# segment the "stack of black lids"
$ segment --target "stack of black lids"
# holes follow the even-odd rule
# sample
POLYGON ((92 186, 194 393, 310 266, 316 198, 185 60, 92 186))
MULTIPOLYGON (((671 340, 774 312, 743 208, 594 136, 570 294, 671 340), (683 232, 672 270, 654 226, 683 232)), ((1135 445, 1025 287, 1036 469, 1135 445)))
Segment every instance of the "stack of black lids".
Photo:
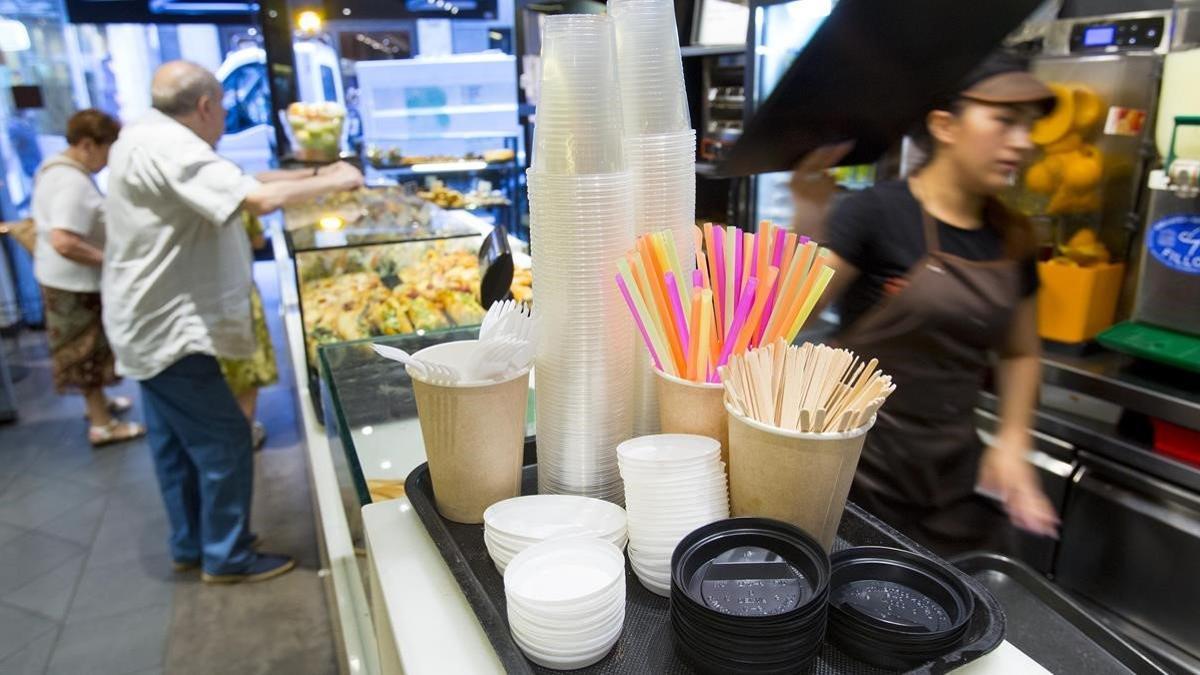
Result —
POLYGON ((712 523, 690 533, 676 548, 672 558, 671 619, 678 650, 698 671, 708 673, 770 673, 795 672, 815 660, 825 637, 831 574, 829 559, 819 543, 803 531, 787 523, 763 518, 735 518, 712 523))
POLYGON ((974 598, 968 587, 944 563, 903 550, 884 547, 860 547, 842 550, 832 555, 829 600, 829 637, 846 653, 863 661, 888 669, 904 669, 936 658, 955 649, 966 633, 974 607, 974 598))

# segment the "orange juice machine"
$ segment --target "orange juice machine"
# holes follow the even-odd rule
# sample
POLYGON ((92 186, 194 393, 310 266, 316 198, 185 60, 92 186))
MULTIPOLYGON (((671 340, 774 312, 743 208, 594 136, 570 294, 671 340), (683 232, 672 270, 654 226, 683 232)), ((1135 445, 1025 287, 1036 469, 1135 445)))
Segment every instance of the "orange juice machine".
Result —
POLYGON ((1032 71, 1052 88, 1058 100, 1054 112, 1035 125, 1031 136, 1037 148, 1034 160, 1015 184, 1010 203, 1032 218, 1042 244, 1039 266, 1039 332, 1044 339, 1067 344, 1086 343, 1114 322, 1133 245, 1142 221, 1139 210, 1147 172, 1154 162, 1153 126, 1164 56, 1170 50, 1174 16, 1171 10, 1044 20, 1026 24, 1008 42, 1033 54, 1032 71))

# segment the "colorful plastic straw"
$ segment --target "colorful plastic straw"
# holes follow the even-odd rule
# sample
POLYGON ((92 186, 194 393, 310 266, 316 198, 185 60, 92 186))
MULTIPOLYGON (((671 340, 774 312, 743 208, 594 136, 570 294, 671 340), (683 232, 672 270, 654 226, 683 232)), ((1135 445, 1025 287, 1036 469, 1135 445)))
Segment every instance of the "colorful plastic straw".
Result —
POLYGON ((663 363, 658 356, 658 352, 661 348, 661 343, 656 347, 657 341, 645 327, 648 319, 646 310, 638 294, 631 294, 627 283, 624 277, 628 272, 624 271, 615 277, 619 290, 629 307, 646 346, 650 353, 651 359, 657 369, 663 370, 663 363))
POLYGON ((697 382, 716 381, 718 369, 734 355, 781 340, 793 340, 816 307, 834 272, 824 261, 828 253, 815 244, 763 222, 757 234, 709 225, 695 231, 695 245, 689 253, 696 256, 697 268, 688 274, 683 273, 675 238, 665 231, 641 236, 626 257, 618 262, 617 284, 658 370, 697 382))
POLYGON ((689 360, 690 337, 688 331, 688 320, 683 308, 683 304, 680 291, 673 272, 666 272, 664 276, 669 299, 671 304, 672 314, 678 337, 682 349, 684 366, 680 372, 686 372, 686 365, 689 360))

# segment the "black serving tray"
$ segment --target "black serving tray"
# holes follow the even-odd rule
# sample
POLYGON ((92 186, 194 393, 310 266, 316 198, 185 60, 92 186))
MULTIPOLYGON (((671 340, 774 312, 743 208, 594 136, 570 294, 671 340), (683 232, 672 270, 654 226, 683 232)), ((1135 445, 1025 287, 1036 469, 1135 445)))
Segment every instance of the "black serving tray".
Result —
MULTIPOLYGON (((444 519, 436 511, 428 465, 423 463, 410 474, 406 482, 406 495, 457 580, 507 673, 554 673, 527 660, 512 639, 507 621, 503 580, 490 559, 483 540, 483 526, 458 524, 444 519)), ((627 604, 624 632, 612 652, 592 667, 571 672, 603 674, 630 673, 682 674, 694 672, 676 652, 669 614, 669 600, 645 589, 627 564, 627 604)), ((947 672, 987 654, 1004 640, 1005 612, 990 592, 974 579, 952 568, 976 595, 976 608, 960 648, 908 672, 933 675, 947 672)), ((866 545, 891 546, 933 557, 931 553, 848 502, 833 549, 866 545)), ((872 675, 889 672, 851 658, 827 640, 810 671, 813 675, 855 674, 872 675)), ((523 494, 537 493, 536 463, 524 468, 523 494)), ((532 454, 532 440, 526 450, 527 460, 532 454)))
POLYGON ((1077 672, 1098 675, 1133 673, 1159 675, 1166 672, 1135 647, 1102 624, 1080 605, 1024 563, 997 554, 973 553, 954 558, 952 563, 988 588, 1001 603, 1013 625, 1006 638, 1017 648, 1051 672, 1077 672))

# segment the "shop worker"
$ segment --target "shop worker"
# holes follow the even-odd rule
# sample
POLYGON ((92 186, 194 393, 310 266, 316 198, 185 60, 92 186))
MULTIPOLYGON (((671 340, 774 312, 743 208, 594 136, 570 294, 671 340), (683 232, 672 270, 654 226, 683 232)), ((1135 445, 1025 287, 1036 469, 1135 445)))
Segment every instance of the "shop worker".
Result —
POLYGON ((247 358, 255 352, 251 318, 251 253, 240 210, 259 215, 328 192, 361 186, 362 175, 350 165, 338 164, 323 170, 272 171, 252 178, 213 150, 224 131, 223 89, 213 75, 198 65, 177 61, 161 65, 152 81, 152 111, 122 130, 110 153, 109 191, 106 203, 108 230, 102 279, 103 319, 121 374, 140 381, 151 450, 170 525, 170 550, 178 572, 201 567, 205 582, 259 581, 287 572, 295 563, 287 556, 256 553, 249 526, 253 473, 250 425, 222 376, 216 357, 247 358))
MULTIPOLYGON (((1029 222, 997 201, 1031 153, 1030 126, 1054 106, 1053 92, 1027 72, 1024 61, 1006 54, 994 54, 967 77, 958 93, 947 97, 931 109, 913 138, 927 155, 926 163, 905 181, 885 182, 835 204, 820 233, 837 271, 829 295, 838 299, 841 321, 840 344, 861 355, 878 358, 897 386, 867 438, 850 499, 943 556, 974 549, 1011 550, 1012 524, 1040 535, 1056 536, 1058 519, 1025 455, 1040 376, 1035 296, 1038 285, 1034 241, 1029 222), (976 431, 974 411, 986 373, 994 364, 998 376, 1000 425, 992 446, 984 449, 976 431), (1001 500, 1004 510, 977 494, 977 487, 1001 500)), ((828 204, 834 186, 821 170, 835 163, 849 148, 842 146, 818 150, 803 161, 791 182, 798 207, 798 231, 820 231, 819 215, 828 204)))

